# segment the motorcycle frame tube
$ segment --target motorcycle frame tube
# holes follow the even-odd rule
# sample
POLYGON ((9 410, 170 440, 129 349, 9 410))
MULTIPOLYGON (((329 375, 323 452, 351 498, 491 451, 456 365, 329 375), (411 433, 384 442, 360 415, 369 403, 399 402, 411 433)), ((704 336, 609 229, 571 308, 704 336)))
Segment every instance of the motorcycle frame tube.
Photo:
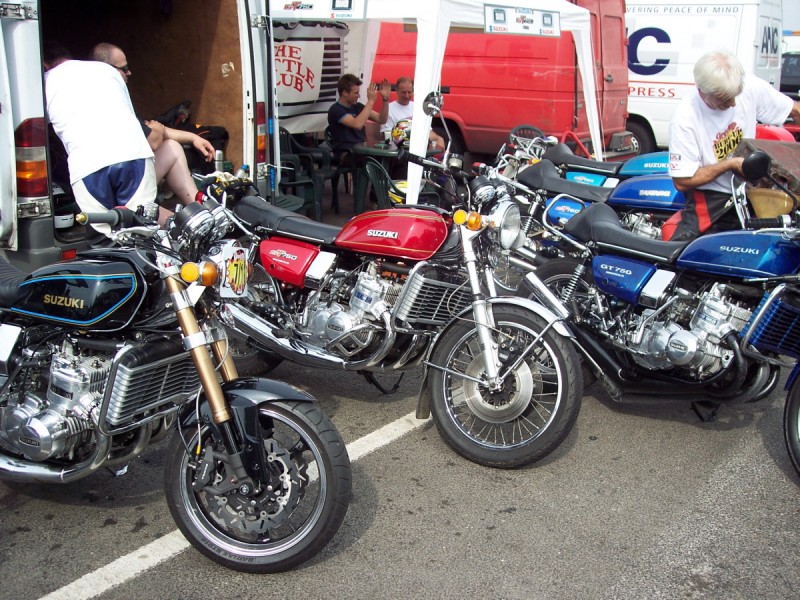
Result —
MULTIPOLYGON (((567 327, 565 323, 546 307, 527 298, 505 297, 495 297, 486 299, 486 303, 493 309, 505 305, 517 306, 533 312, 544 319, 560 335, 573 341, 575 337, 572 331, 567 327)), ((417 404, 416 419, 426 419, 430 417, 430 397, 427 384, 430 368, 440 368, 432 364, 426 359, 424 363, 424 372, 417 404)), ((472 311, 471 307, 465 309, 457 315, 443 328, 437 334, 432 342, 428 351, 429 357, 432 353, 442 335, 456 323, 472 311)))

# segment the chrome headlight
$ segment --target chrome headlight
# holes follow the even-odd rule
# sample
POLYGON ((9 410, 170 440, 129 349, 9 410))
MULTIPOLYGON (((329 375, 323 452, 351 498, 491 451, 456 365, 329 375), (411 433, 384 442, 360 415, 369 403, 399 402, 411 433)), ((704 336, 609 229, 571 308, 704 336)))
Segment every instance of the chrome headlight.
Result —
POLYGON ((523 237, 519 235, 521 231, 521 221, 519 208, 514 202, 508 201, 503 201, 496 204, 489 213, 489 218, 492 230, 491 234, 498 242, 503 249, 511 249, 519 246, 520 240, 524 241, 523 237))

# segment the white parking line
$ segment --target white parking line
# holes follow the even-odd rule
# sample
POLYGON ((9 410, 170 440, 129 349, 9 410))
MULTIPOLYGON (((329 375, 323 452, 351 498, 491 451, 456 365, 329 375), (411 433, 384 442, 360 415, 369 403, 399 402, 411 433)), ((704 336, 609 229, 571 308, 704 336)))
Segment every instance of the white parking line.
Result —
MULTIPOLYGON (((189 547, 189 543, 178 530, 176 530, 120 558, 41 598, 40 600, 84 600, 98 596, 168 559, 189 547)), ((412 412, 381 428, 347 445, 348 453, 351 463, 426 424, 428 420, 418 420, 412 412)))

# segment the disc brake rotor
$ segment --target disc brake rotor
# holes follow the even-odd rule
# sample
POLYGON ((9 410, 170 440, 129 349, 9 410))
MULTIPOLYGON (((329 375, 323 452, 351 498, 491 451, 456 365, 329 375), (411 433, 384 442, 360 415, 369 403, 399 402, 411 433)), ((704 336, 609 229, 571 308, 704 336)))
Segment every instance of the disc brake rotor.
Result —
MULTIPOLYGON (((212 494, 207 488, 203 493, 211 517, 227 530, 239 531, 244 536, 255 537, 284 524, 290 517, 302 498, 308 481, 306 474, 307 465, 303 460, 299 466, 293 459, 289 451, 272 439, 265 441, 269 474, 261 484, 260 493, 252 496, 245 496, 235 491, 224 495, 212 494)), ((215 485, 226 478, 224 462, 216 475, 215 485)))
MULTIPOLYGON (((504 423, 515 419, 521 415, 529 405, 534 393, 534 377, 527 363, 522 362, 512 374, 505 379, 502 389, 492 393, 483 385, 469 379, 464 380, 463 389, 467 404, 471 412, 483 420, 490 423, 504 423)), ((484 375, 483 357, 479 355, 471 361, 466 371, 467 375, 474 378, 479 378, 484 375)))

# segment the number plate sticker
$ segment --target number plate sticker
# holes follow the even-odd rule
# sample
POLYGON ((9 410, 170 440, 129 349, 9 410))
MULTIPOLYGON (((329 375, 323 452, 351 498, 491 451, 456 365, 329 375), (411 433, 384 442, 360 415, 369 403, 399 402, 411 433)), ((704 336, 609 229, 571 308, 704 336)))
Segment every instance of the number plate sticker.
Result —
POLYGON ((242 247, 234 245, 226 245, 223 249, 223 259, 222 264, 224 268, 222 275, 222 284, 220 287, 220 296, 226 298, 240 298, 245 294, 247 287, 247 282, 249 270, 246 251, 242 247))

